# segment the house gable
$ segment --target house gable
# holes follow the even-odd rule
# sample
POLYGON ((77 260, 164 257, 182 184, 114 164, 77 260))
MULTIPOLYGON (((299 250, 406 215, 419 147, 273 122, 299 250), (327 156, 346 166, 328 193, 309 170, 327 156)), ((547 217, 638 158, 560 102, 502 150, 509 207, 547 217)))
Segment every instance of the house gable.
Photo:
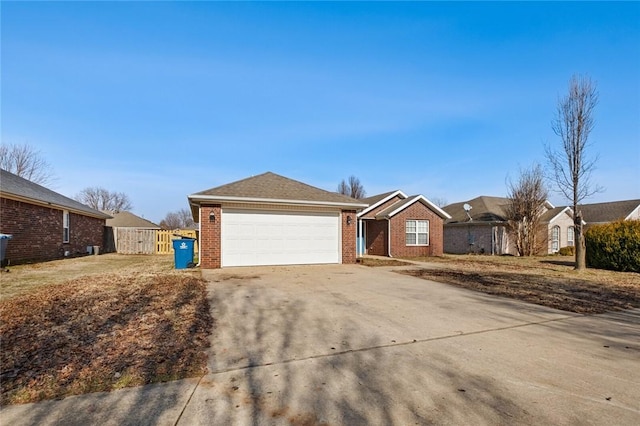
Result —
POLYGON ((368 207, 361 211, 358 215, 359 218, 368 219, 375 219, 376 214, 401 200, 408 198, 406 194, 399 190, 397 190, 381 194, 360 200, 364 203, 368 204, 368 207))

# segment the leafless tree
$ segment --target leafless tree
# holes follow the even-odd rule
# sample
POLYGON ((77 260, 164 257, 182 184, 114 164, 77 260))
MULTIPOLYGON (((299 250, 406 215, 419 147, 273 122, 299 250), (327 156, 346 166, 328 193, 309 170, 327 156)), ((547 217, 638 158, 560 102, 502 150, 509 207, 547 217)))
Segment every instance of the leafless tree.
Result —
POLYGON ((190 228, 194 226, 195 222, 193 219, 191 211, 187 209, 181 209, 175 212, 170 212, 166 214, 165 218, 161 221, 159 225, 164 229, 179 229, 190 228))
POLYGON ((429 200, 435 204, 437 206, 441 208, 447 206, 448 202, 446 198, 442 197, 429 197, 429 200))
POLYGON ((95 209, 103 211, 107 211, 116 213, 122 211, 127 211, 132 209, 132 204, 128 196, 122 192, 113 192, 101 187, 87 187, 74 197, 75 199, 95 209))
POLYGON ((545 233, 545 227, 541 222, 541 218, 545 210, 544 204, 548 197, 543 170, 541 166, 535 165, 529 169, 521 170, 516 183, 508 179, 508 197, 511 201, 506 208, 506 213, 509 231, 514 239, 517 252, 521 256, 532 256, 539 252, 545 239, 541 238, 545 233))
POLYGON ((46 186, 52 183, 55 179, 55 175, 51 166, 43 157, 40 151, 30 145, 8 144, 0 144, 0 168, 5 170, 38 184, 46 186))
POLYGON ((598 185, 594 186, 590 180, 597 158, 589 156, 587 151, 590 145, 589 136, 595 124, 593 114, 598 101, 598 95, 596 84, 588 77, 575 75, 570 79, 568 94, 558 100, 556 115, 552 122, 552 129, 561 140, 562 144, 561 149, 556 149, 546 146, 546 155, 550 169, 551 178, 558 190, 572 205, 574 213, 574 227, 576 243, 575 248, 575 270, 582 270, 586 268, 584 235, 582 226, 583 216, 579 208, 582 201, 597 192, 603 190, 598 185))
POLYGON ((364 188, 360 181, 357 177, 352 175, 348 179, 348 181, 342 180, 338 187, 337 192, 341 194, 349 196, 353 198, 360 199, 364 198, 366 195, 364 188))

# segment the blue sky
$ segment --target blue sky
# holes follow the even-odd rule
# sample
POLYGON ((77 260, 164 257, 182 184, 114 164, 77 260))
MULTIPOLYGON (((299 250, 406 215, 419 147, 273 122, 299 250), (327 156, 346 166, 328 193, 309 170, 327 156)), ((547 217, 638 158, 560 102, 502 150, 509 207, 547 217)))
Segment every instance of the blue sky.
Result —
MULTIPOLYGON (((506 195, 505 180, 537 161, 544 164, 544 144, 559 144, 550 126, 559 96, 564 94, 572 73, 588 74, 597 82, 600 94, 591 153, 601 155, 592 179, 607 189, 588 202, 640 198, 640 3, 261 3, 73 2, 47 3, 1 2, 1 136, 4 143, 28 143, 41 150, 59 176, 52 188, 71 197, 87 186, 101 186, 130 195, 136 213, 158 222, 169 212, 187 207, 186 195, 269 170, 328 190, 335 190, 341 179, 357 175, 370 195, 396 189, 456 202, 482 195, 506 195)), ((554 193, 550 200, 559 205, 566 202, 554 193)))

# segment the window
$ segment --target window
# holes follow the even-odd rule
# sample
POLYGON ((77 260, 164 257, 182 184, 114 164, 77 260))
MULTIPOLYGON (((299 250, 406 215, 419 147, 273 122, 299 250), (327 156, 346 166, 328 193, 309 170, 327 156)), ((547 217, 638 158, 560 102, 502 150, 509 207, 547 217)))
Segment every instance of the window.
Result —
POLYGON ((429 220, 406 220, 406 245, 429 245, 429 220))
POLYGON ((574 227, 569 227, 567 231, 567 245, 570 246, 574 246, 574 227))
POLYGON ((552 252, 554 253, 559 251, 560 245, 560 240, 559 242, 560 236, 560 227, 555 225, 552 229, 552 252))
POLYGON ((69 241, 70 232, 69 221, 69 212, 67 211, 63 211, 63 243, 68 243, 69 241))

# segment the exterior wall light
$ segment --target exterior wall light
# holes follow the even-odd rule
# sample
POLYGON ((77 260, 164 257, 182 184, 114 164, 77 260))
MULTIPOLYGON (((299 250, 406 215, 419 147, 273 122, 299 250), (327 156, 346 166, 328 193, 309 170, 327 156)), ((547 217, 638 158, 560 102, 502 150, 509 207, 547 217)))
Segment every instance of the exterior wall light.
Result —
POLYGON ((215 222, 216 218, 215 214, 212 210, 212 212, 210 212, 209 217, 209 221, 211 222, 215 222))
POLYGON ((352 221, 352 217, 351 216, 347 216, 346 221, 347 225, 351 225, 352 221))

